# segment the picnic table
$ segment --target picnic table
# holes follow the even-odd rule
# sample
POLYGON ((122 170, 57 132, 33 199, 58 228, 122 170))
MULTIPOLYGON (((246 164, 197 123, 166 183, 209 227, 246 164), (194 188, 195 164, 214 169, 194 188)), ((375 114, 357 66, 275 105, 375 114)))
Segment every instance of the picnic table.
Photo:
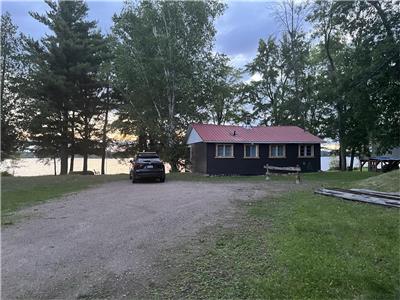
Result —
POLYGON ((296 167, 285 167, 271 166, 268 164, 267 163, 264 167, 266 170, 266 180, 270 180, 270 171, 283 171, 289 173, 296 173, 296 184, 299 184, 300 182, 300 175, 301 169, 299 165, 296 165, 296 167))

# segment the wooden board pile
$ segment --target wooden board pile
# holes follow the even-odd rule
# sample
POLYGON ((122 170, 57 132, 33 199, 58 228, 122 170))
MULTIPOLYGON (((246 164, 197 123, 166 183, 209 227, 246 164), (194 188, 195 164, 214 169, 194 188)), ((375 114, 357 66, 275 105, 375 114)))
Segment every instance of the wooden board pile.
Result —
POLYGON ((380 205, 391 207, 395 207, 400 208, 400 193, 381 192, 365 189, 348 189, 350 190, 335 188, 322 188, 315 191, 316 194, 318 194, 340 198, 347 200, 363 202, 380 205))

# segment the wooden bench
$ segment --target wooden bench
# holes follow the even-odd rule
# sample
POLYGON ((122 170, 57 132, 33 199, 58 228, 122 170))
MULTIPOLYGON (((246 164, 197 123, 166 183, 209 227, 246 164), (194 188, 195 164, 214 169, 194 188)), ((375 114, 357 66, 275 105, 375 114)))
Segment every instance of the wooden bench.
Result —
POLYGON ((301 169, 298 164, 296 167, 281 167, 271 166, 268 164, 267 163, 264 167, 266 170, 266 180, 270 180, 270 171, 283 171, 287 173, 296 173, 296 184, 299 184, 301 180, 300 179, 300 175, 301 169))

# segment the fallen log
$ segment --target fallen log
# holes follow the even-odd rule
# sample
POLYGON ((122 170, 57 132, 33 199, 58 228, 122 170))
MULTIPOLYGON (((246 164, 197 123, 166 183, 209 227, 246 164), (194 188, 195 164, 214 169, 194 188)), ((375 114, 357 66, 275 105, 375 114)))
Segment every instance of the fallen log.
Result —
POLYGON ((359 193, 355 193, 350 190, 332 189, 321 188, 315 191, 316 194, 318 194, 335 197, 340 198, 347 200, 355 201, 385 206, 390 207, 395 207, 400 208, 400 201, 395 200, 381 197, 377 196, 373 196, 359 193))

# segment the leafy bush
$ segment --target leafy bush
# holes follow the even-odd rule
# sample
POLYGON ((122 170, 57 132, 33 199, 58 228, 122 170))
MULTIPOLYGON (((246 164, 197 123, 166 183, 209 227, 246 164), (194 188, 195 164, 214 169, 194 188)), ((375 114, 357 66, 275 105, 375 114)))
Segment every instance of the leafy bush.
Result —
POLYGON ((1 177, 11 177, 14 175, 12 174, 7 171, 2 171, 1 173, 1 177))

